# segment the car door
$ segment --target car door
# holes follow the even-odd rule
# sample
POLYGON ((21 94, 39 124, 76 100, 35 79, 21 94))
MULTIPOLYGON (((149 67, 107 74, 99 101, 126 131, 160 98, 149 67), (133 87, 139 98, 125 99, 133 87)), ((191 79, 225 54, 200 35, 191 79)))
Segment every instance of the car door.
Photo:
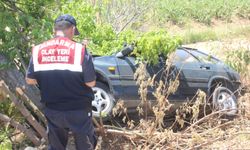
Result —
POLYGON ((136 66, 135 57, 126 56, 124 57, 119 57, 116 58, 118 66, 118 68, 120 76, 120 80, 122 85, 123 91, 123 93, 121 97, 122 99, 131 100, 139 100, 138 89, 138 85, 137 87, 136 82, 134 78, 134 74, 136 70, 136 66))
MULTIPOLYGON (((165 62, 164 58, 160 57, 159 56, 159 60, 157 64, 147 64, 146 69, 148 74, 152 79, 154 76, 154 81, 159 82, 160 80, 164 80, 165 78, 164 79, 165 62)), ((148 93, 147 95, 149 100, 154 100, 155 98, 153 94, 153 91, 154 93, 156 87, 148 87, 148 93)))
MULTIPOLYGON (((137 68, 136 60, 135 57, 129 56, 125 57, 117 58, 117 62, 120 76, 120 80, 122 84, 123 90, 123 99, 132 100, 140 100, 138 92, 139 87, 140 86, 136 85, 136 81, 134 78, 134 74, 137 68)), ((162 74, 164 65, 163 63, 159 63, 155 65, 149 65, 149 63, 146 67, 147 75, 152 77, 155 73, 156 75, 156 80, 159 80, 162 74)), ((147 95, 149 100, 155 99, 154 98, 153 94, 154 88, 150 87, 148 87, 148 88, 148 93, 147 95)))
POLYGON ((199 58, 192 54, 189 50, 181 49, 177 49, 175 55, 175 63, 174 63, 176 67, 180 72, 179 78, 180 82, 180 84, 178 90, 179 94, 184 98, 189 97, 193 97, 196 93, 198 89, 200 89, 206 91, 209 79, 212 75, 212 65, 210 65, 199 60, 199 58))

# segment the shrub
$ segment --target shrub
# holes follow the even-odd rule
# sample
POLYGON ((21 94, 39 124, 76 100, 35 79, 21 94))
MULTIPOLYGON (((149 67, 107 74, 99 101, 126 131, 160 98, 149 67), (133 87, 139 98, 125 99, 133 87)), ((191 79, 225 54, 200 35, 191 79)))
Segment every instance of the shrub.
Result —
POLYGON ((226 55, 226 63, 233 68, 238 72, 243 73, 241 74, 246 74, 248 70, 246 68, 250 63, 250 54, 249 50, 243 49, 239 49, 241 50, 237 50, 229 51, 226 55))
POLYGON ((159 59, 159 55, 162 55, 166 57, 169 53, 173 52, 176 48, 181 42, 180 38, 176 37, 171 37, 167 32, 162 30, 163 31, 153 31, 146 33, 142 35, 137 42, 137 46, 135 52, 135 53, 140 60, 146 61, 149 63, 157 64, 155 63, 157 63, 159 59))

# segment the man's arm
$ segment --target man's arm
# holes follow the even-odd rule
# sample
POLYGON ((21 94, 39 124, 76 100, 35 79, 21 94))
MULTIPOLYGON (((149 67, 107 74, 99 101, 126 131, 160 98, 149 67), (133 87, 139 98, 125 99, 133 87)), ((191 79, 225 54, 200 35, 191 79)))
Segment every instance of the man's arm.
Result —
POLYGON ((33 58, 31 57, 28 68, 26 75, 26 83, 30 85, 36 85, 37 84, 37 80, 35 79, 34 72, 33 58))
POLYGON ((94 87, 96 83, 96 74, 94 69, 93 60, 92 62, 92 57, 87 51, 86 49, 85 51, 83 65, 83 73, 85 85, 87 85, 89 87, 94 87))

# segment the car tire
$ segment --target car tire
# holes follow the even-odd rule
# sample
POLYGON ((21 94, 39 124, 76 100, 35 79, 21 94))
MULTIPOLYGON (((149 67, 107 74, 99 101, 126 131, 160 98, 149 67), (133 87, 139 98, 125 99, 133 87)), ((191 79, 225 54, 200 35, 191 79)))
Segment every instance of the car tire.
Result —
POLYGON ((212 96, 213 109, 217 111, 224 110, 225 110, 225 112, 221 112, 225 115, 224 116, 230 117, 234 117, 237 113, 237 99, 233 92, 228 88, 226 87, 221 87, 223 86, 215 88, 215 89, 212 96), (228 109, 231 109, 227 111, 226 110, 228 109))
POLYGON ((92 89, 94 93, 94 100, 92 100, 92 113, 94 117, 99 118, 103 117, 101 118, 104 120, 108 119, 109 116, 111 116, 112 110, 114 106, 115 102, 114 96, 111 93, 107 85, 101 82, 96 81, 96 86, 92 88, 92 89), (100 112, 101 110, 101 114, 100 112))

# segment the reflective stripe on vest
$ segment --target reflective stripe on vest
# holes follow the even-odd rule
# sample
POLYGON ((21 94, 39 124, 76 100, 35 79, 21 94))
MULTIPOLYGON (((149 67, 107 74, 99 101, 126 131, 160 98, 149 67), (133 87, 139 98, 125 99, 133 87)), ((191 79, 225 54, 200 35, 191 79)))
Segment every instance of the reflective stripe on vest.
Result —
POLYGON ((67 70, 75 72, 82 72, 82 65, 84 53, 84 47, 80 44, 72 41, 64 37, 59 37, 52 39, 34 47, 32 51, 33 60, 34 68, 34 72, 40 71, 59 70, 67 70))

